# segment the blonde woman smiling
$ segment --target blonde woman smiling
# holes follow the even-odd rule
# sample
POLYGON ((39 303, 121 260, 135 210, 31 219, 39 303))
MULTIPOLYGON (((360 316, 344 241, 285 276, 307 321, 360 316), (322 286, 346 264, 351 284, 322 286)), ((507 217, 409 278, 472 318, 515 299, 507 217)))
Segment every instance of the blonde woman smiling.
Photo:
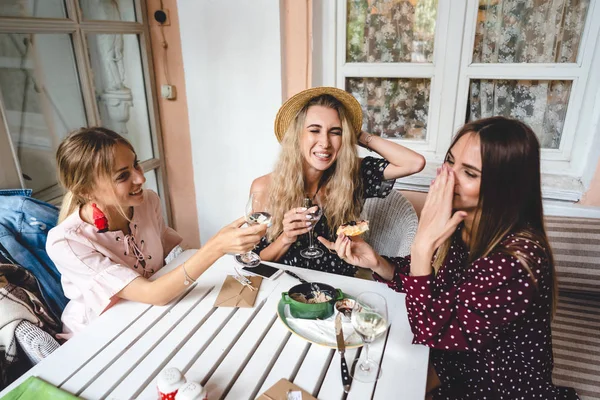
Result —
POLYGON ((239 253, 251 250, 265 233, 265 227, 261 225, 240 229, 244 221, 243 217, 223 228, 189 259, 169 272, 151 281, 150 277, 163 266, 165 257, 183 239, 164 222, 160 200, 155 192, 141 188, 146 180, 133 147, 125 138, 107 128, 83 128, 67 137, 60 145, 57 152, 57 161, 60 181, 67 191, 62 207, 58 225, 49 232, 46 249, 62 276, 61 281, 65 294, 70 300, 61 316, 64 332, 61 337, 67 338, 84 329, 89 323, 121 298, 154 305, 164 305, 178 296, 219 258, 227 253, 239 253))
POLYGON ((299 253, 309 246, 308 234, 311 223, 306 221, 309 210, 302 206, 305 198, 321 205, 325 213, 314 227, 314 234, 333 240, 338 226, 358 219, 365 199, 371 197, 386 197, 392 189, 395 179, 413 174, 423 169, 425 161, 422 156, 400 145, 361 131, 362 121, 362 111, 359 103, 352 95, 340 89, 328 87, 318 87, 303 91, 286 101, 280 109, 275 119, 275 133, 282 146, 281 152, 273 173, 255 179, 250 192, 260 192, 269 198, 273 220, 266 237, 258 247, 262 259, 307 268, 345 275, 354 275, 357 269, 330 252, 319 242, 314 242, 325 251, 322 256, 308 259, 299 253), (359 159, 356 145, 360 145, 378 154, 383 158, 368 157, 359 159))

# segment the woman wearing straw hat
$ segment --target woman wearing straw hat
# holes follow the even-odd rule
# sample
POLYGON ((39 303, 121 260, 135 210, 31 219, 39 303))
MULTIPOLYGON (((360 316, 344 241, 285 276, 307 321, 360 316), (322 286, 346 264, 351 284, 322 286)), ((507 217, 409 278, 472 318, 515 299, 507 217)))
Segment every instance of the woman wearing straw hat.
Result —
POLYGON ((344 90, 330 87, 317 87, 298 93, 283 104, 275 118, 275 134, 283 147, 273 172, 254 180, 251 189, 251 193, 259 193, 269 200, 273 223, 257 249, 262 260, 279 262, 291 265, 346 275, 354 275, 358 270, 329 251, 317 241, 316 245, 326 252, 317 258, 306 258, 299 253, 308 247, 308 231, 313 228, 307 218, 313 208, 302 207, 307 198, 313 204, 320 204, 324 212, 311 233, 331 239, 339 226, 346 222, 358 220, 365 198, 372 197, 385 197, 391 192, 395 179, 416 173, 423 169, 425 161, 422 156, 400 145, 361 131, 362 121, 362 109, 357 100, 344 90), (356 145, 360 145, 378 154, 383 158, 367 157, 361 160, 358 156, 356 145))

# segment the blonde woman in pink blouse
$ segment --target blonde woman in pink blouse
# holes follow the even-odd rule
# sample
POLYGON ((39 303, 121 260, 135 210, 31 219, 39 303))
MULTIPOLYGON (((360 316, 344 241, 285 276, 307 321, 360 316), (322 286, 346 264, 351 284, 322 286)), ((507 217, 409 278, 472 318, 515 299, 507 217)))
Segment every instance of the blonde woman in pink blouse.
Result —
POLYGON ((57 226, 48 233, 47 252, 62 275, 61 280, 65 294, 70 300, 62 314, 63 330, 61 337, 68 338, 85 328, 89 323, 121 298, 156 305, 167 304, 181 293, 219 258, 228 253, 243 253, 253 248, 265 233, 265 225, 242 228, 244 218, 239 219, 224 227, 188 260, 154 281, 147 279, 164 266, 164 260, 171 250, 182 241, 182 237, 164 223, 159 197, 156 193, 142 188, 145 178, 132 145, 117 133, 103 128, 84 128, 67 137, 61 144, 57 152, 59 179, 67 191, 57 226))

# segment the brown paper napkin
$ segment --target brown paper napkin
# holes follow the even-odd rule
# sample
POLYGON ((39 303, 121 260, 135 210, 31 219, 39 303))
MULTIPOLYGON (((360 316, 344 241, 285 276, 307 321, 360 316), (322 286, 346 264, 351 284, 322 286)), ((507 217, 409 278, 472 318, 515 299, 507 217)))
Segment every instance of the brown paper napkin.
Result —
POLYGON ((276 384, 271 387, 264 393, 259 396, 256 400, 287 400, 287 395, 288 391, 298 391, 302 393, 302 400, 318 400, 307 392, 296 385, 285 379, 280 379, 276 384))
POLYGON ((220 292, 214 304, 215 307, 234 307, 249 308, 253 307, 262 281, 262 277, 256 276, 250 276, 246 277, 251 281, 251 283, 257 290, 252 291, 250 288, 241 284, 233 278, 233 276, 228 275, 223 284, 220 292))

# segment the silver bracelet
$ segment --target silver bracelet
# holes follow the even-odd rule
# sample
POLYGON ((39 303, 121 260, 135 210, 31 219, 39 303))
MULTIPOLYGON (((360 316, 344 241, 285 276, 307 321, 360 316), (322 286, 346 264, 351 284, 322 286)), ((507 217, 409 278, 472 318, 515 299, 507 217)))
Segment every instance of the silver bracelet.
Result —
POLYGON ((184 273, 185 277, 184 285, 188 286, 189 285, 192 283, 196 282, 196 280, 192 279, 188 274, 185 268, 185 261, 182 265, 182 269, 184 273))

